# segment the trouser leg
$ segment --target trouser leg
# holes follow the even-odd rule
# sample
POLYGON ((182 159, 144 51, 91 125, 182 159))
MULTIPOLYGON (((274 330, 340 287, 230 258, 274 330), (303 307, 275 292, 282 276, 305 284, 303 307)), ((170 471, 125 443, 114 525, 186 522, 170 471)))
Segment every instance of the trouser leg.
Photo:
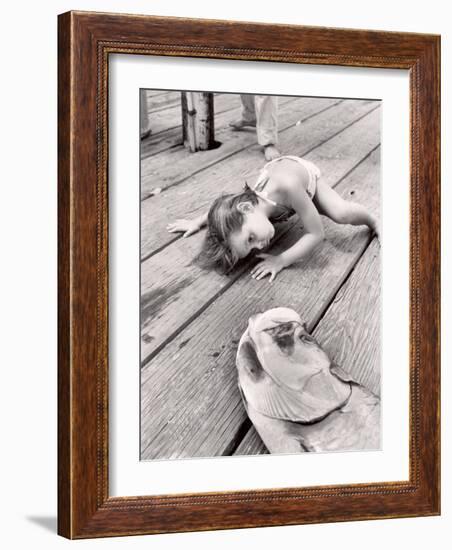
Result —
POLYGON ((274 96, 254 95, 254 103, 257 125, 257 139, 259 144, 263 146, 277 144, 278 140, 278 125, 277 112, 278 106, 277 101, 277 97, 274 96))
POLYGON ((255 99, 254 101, 255 96, 251 94, 241 94, 242 110, 242 120, 245 122, 254 123, 256 122, 255 99))

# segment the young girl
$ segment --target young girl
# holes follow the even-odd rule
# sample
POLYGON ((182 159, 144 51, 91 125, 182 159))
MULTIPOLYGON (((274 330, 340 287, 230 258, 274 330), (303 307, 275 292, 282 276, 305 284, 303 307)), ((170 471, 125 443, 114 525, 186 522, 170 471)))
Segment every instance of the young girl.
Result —
POLYGON ((366 225, 378 235, 377 220, 366 208, 358 204, 344 200, 330 187, 320 179, 320 171, 313 163, 295 156, 282 156, 266 164, 252 189, 246 186, 242 193, 223 195, 216 199, 208 213, 192 220, 179 220, 167 226, 168 232, 184 232, 184 237, 193 234, 207 223, 208 229, 198 261, 204 268, 217 269, 225 273, 231 270, 239 259, 246 257, 250 252, 267 248, 275 232, 272 222, 281 221, 296 212, 306 231, 297 242, 280 254, 274 255, 262 253, 256 255, 264 260, 257 264, 251 271, 252 277, 259 280, 270 274, 269 282, 273 281, 278 272, 308 255, 325 238, 320 213, 340 224, 366 225))

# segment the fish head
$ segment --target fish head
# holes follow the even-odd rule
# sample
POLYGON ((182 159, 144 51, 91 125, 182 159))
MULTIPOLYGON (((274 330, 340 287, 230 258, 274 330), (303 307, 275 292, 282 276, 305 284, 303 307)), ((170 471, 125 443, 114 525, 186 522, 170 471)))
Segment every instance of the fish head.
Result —
POLYGON ((289 308, 279 307, 252 316, 249 320, 247 332, 255 350, 257 356, 264 370, 274 378, 295 389, 302 389, 310 378, 322 372, 328 372, 331 362, 329 357, 314 338, 309 334, 298 313, 289 308))

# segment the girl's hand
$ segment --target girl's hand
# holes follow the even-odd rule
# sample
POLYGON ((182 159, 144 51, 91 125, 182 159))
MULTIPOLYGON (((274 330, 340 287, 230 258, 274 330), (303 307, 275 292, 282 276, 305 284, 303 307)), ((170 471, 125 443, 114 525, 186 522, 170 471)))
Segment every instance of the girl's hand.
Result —
POLYGON ((280 256, 276 256, 264 253, 261 253, 256 256, 263 259, 263 261, 256 265, 251 271, 251 276, 257 280, 261 279, 270 273, 270 277, 269 281, 270 283, 274 280, 276 276, 285 266, 280 256))
POLYGON ((183 237, 187 237, 199 231, 200 227, 198 220, 179 219, 172 223, 167 225, 167 229, 169 233, 180 232, 184 232, 183 237))

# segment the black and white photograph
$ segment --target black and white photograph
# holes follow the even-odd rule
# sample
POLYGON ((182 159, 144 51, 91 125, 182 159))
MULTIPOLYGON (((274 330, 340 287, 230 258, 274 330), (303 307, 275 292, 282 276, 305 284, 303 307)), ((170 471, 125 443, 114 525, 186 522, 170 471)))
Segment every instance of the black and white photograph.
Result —
POLYGON ((411 550, 448 549, 452 535, 451 412, 452 308, 452 178, 451 132, 452 26, 446 2, 364 4, 359 0, 308 2, 226 2, 50 0, 44 3, 5 2, 2 38, 5 48, 1 93, 3 142, 1 215, 2 253, 2 508, 4 549, 87 550, 173 550, 287 550, 300 546, 316 549, 381 550, 402 544, 411 550))
POLYGON ((375 451, 381 449, 380 416, 380 289, 381 230, 380 225, 380 144, 382 101, 377 98, 298 97, 204 91, 140 89, 140 207, 141 259, 140 332, 141 367, 140 386, 141 418, 140 460, 342 451, 375 451))

